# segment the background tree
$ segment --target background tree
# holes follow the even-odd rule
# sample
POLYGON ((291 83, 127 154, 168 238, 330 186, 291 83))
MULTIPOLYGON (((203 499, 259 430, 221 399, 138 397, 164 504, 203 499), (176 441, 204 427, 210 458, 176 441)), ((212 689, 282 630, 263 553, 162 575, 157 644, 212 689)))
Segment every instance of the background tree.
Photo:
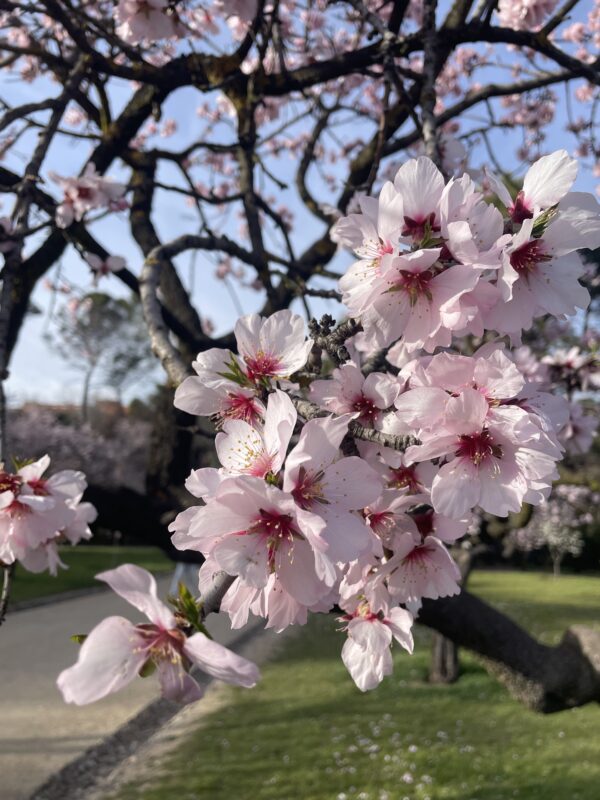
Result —
POLYGON ((135 383, 154 367, 154 361, 143 325, 139 303, 130 300, 118 299, 104 293, 92 292, 79 299, 75 298, 63 305, 54 318, 55 329, 49 336, 52 345, 70 366, 84 374, 81 403, 82 419, 85 423, 89 416, 90 391, 94 380, 114 390, 120 402, 124 390, 135 383))

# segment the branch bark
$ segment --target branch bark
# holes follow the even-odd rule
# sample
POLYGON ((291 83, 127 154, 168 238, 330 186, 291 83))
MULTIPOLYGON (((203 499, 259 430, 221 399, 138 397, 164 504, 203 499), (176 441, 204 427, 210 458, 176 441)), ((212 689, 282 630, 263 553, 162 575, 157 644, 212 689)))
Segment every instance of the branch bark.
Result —
POLYGON ((435 600, 425 599, 417 621, 483 657, 487 670, 504 684, 512 695, 534 711, 552 713, 593 702, 600 702, 600 632, 581 626, 573 626, 566 631, 559 645, 553 647, 540 643, 511 619, 467 591, 462 591, 459 595, 435 600))

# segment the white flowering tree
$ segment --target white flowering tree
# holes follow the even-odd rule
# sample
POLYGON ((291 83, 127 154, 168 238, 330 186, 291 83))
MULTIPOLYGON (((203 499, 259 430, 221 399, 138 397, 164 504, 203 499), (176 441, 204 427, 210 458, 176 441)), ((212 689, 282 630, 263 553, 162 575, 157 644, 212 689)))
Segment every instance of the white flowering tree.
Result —
POLYGON ((536 510, 527 526, 511 532, 511 540, 517 549, 528 552, 545 548, 550 555, 555 576, 559 576, 562 562, 567 554, 576 557, 581 554, 584 544, 584 528, 595 521, 595 510, 600 499, 600 495, 586 487, 564 484, 556 487, 551 498, 536 510))
MULTIPOLYGON (((84 705, 157 668, 163 695, 186 703, 202 694, 189 672, 194 663, 214 676, 249 687, 259 679, 255 666, 208 639, 203 620, 218 609, 240 628, 252 613, 276 631, 305 623, 310 613, 336 613, 343 623, 342 659, 360 690, 372 689, 392 670, 391 643, 411 653, 415 620, 485 657, 515 695, 537 711, 557 711, 600 699, 600 646, 595 632, 573 627, 555 648, 539 643, 513 621, 460 588, 460 573, 449 548, 469 536, 473 513, 503 516, 546 502, 566 447, 586 449, 596 424, 569 387, 566 395, 542 377, 546 365, 518 346, 534 325, 568 319, 582 330, 582 347, 594 346, 588 309, 590 277, 578 251, 600 248, 600 215, 594 195, 572 190, 579 167, 589 178, 596 165, 599 9, 574 1, 412 2, 266 3, 255 0, 96 0, 0 2, 4 84, 0 186, 10 205, 1 223, 4 259, 0 316, 0 374, 4 378, 36 282, 66 255, 94 278, 121 281, 139 297, 151 345, 175 393, 176 422, 162 497, 171 500, 173 545, 202 557, 197 598, 183 590, 173 609, 158 601, 153 578, 131 564, 98 576, 148 618, 137 626, 115 616, 99 623, 82 644, 78 661, 58 678, 65 700, 84 705), (214 334, 206 269, 241 308, 233 331, 214 334), (199 429, 214 442, 215 467, 189 463, 192 432, 199 429), (182 511, 169 480, 184 473, 190 505, 182 511), (198 282, 184 278, 182 257, 191 253, 198 282), (557 129, 577 157, 549 145, 557 129), (569 91, 569 104, 559 106, 559 86, 569 91), (14 91, 15 80, 27 83, 28 97, 14 91)), ((86 538, 93 510, 81 500, 85 478, 73 471, 46 478, 47 459, 8 467, 3 391, 0 395, 1 440, 0 554, 5 578, 1 606, 4 610, 14 562, 56 568, 57 543, 86 538)), ((140 496, 137 525, 153 501, 140 496)), ((595 353, 586 351, 587 372, 594 373, 595 353)))

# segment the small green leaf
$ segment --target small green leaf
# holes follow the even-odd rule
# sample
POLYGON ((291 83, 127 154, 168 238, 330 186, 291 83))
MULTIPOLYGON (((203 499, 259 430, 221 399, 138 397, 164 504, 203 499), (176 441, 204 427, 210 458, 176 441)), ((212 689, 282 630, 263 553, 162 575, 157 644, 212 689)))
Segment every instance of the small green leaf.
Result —
POLYGON ((72 634, 74 635, 70 636, 70 640, 80 645, 84 643, 84 642, 87 638, 87 634, 72 634))
POLYGON ((539 238, 543 236, 549 224, 556 215, 557 213, 557 205, 547 209, 539 215, 536 219, 532 229, 532 234, 533 238, 539 238))

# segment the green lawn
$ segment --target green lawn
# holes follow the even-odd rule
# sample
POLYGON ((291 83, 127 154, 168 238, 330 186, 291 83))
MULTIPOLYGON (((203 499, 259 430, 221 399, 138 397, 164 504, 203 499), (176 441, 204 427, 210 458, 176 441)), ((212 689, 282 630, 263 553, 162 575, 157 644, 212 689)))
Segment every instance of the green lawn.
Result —
POLYGON ((11 593, 11 604, 44 596, 58 594, 62 592, 99 585, 94 577, 98 572, 116 567, 123 563, 134 563, 154 572, 172 569, 174 564, 158 549, 150 547, 122 547, 87 545, 78 547, 63 547, 60 551, 61 558, 70 569, 59 571, 55 578, 46 573, 36 574, 28 572, 18 565, 16 570, 11 593))
MULTIPOLYGON (((509 800, 597 800, 600 796, 600 707, 590 706, 550 716, 537 715, 523 708, 486 674, 474 658, 462 653, 463 677, 451 687, 430 686, 424 680, 428 662, 428 633, 419 630, 416 656, 397 653, 395 673, 375 691, 362 695, 353 685, 338 656, 344 640, 334 620, 323 616, 314 618, 275 661, 263 669, 263 682, 252 691, 229 689, 230 705, 210 715, 200 729, 178 748, 162 778, 150 775, 147 785, 125 787, 118 800, 313 800, 509 800)), ((469 587, 519 619, 522 624, 548 641, 555 641, 569 623, 600 623, 600 578, 564 576, 557 580, 539 574, 507 572, 476 572, 469 587)))

